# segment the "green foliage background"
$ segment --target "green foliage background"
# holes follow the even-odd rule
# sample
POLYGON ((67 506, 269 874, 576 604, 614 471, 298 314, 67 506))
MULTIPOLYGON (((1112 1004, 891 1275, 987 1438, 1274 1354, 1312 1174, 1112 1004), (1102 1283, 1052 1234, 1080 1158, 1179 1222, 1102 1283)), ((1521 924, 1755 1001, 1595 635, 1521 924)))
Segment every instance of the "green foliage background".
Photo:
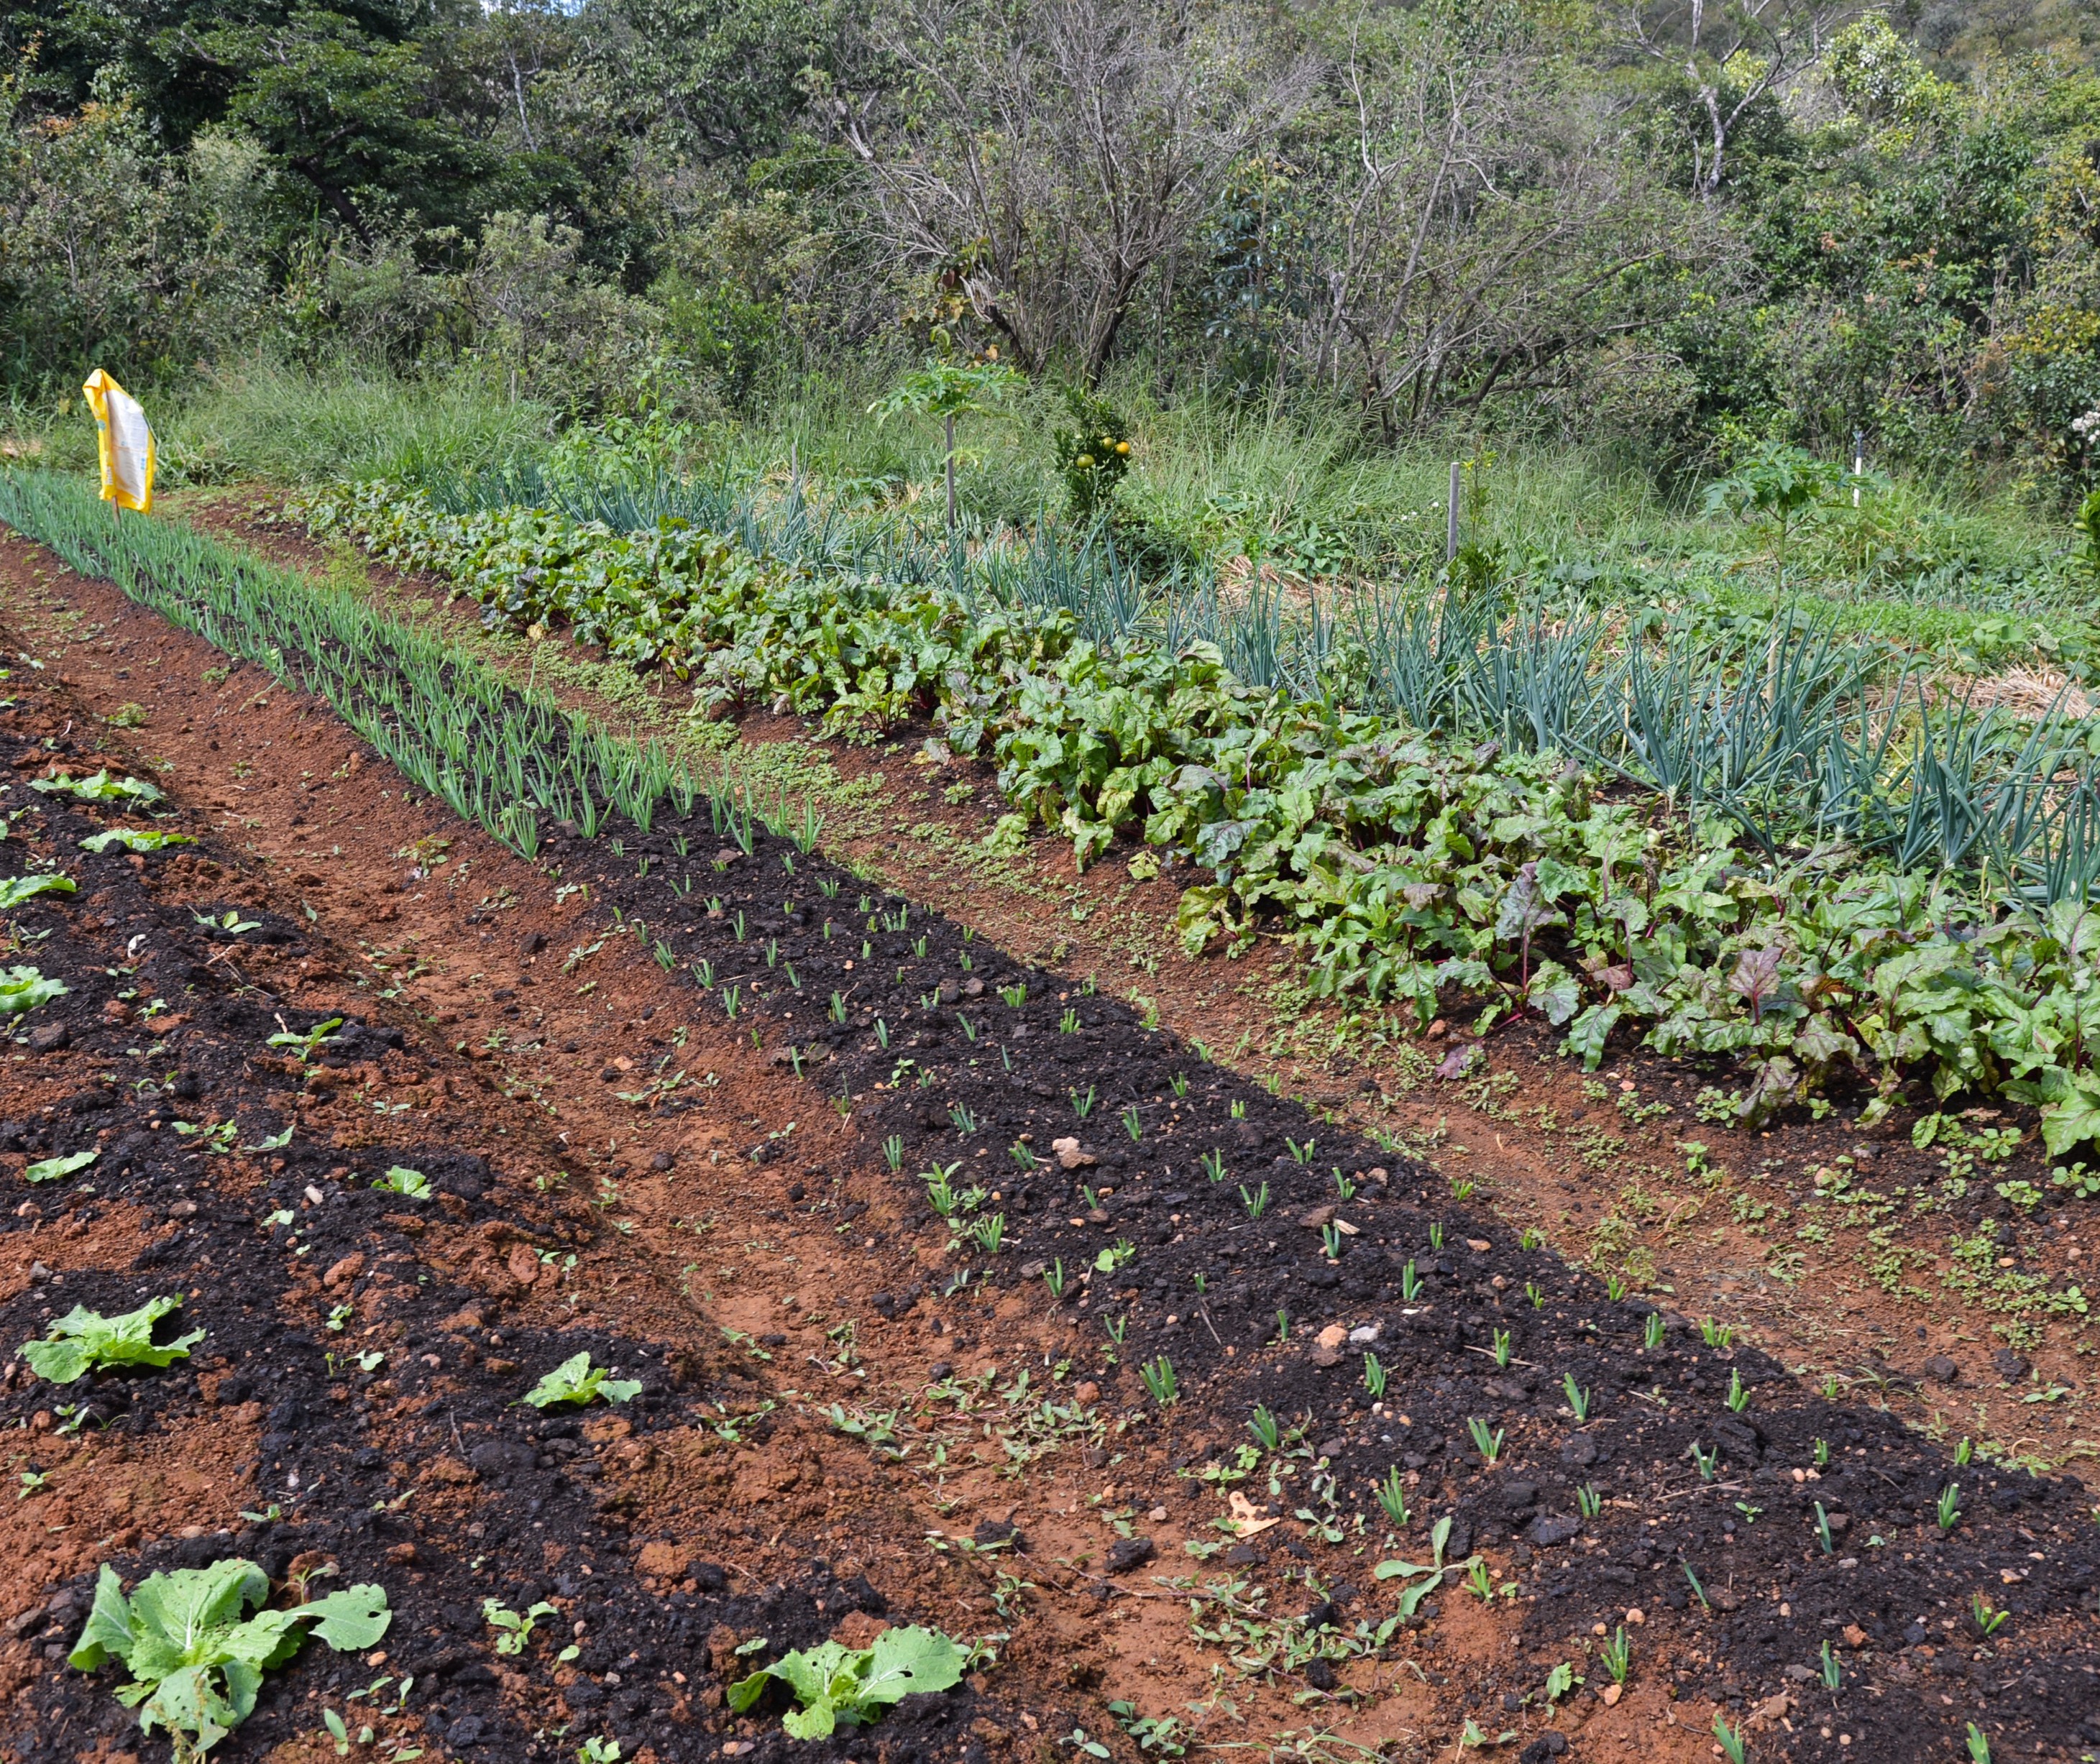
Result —
MULTIPOLYGON (((1255 35, 1273 84, 1321 72, 1211 191, 1198 222, 1131 274, 1105 377, 1133 412, 1287 411, 1302 429, 1339 422, 1350 448, 1456 429, 1508 445, 1583 445, 1670 483, 1724 470, 1773 439, 1846 460, 1860 434, 1877 464, 1946 483, 1988 483, 2061 506, 2088 488, 2100 406, 2100 85, 2082 12, 2059 0, 2007 0, 1984 23, 1928 3, 1859 16, 1742 108, 1718 186, 1705 191, 1694 152, 1702 80, 1728 99, 1758 61, 1633 53, 1617 8, 1582 0, 1513 0, 1483 11, 1427 6, 1372 28, 1336 0, 1281 14, 1221 8, 1255 35), (1582 158, 1525 166, 1539 211, 1573 205, 1599 177, 1621 186, 1597 224, 1502 278, 1520 329, 1462 333, 1423 387, 1361 390, 1308 342, 1335 262, 1335 178, 1360 145, 1341 63, 1353 54, 1372 84, 1398 92, 1421 66, 1520 66, 1531 102, 1598 119, 1582 158)), ((16 0, 0 20, 0 379, 24 434, 46 427, 91 364, 186 407, 255 419, 291 386, 322 389, 317 438, 293 468, 399 469, 432 442, 377 424, 392 458, 340 434, 331 399, 412 401, 474 408, 469 434, 435 443, 481 461, 543 441, 568 417, 663 406, 702 423, 764 418, 829 385, 845 407, 939 345, 969 353, 1001 341, 1004 289, 986 284, 988 244, 957 236, 942 262, 905 246, 875 202, 884 142, 926 139, 933 121, 987 140, 1018 126, 1009 115, 946 116, 889 20, 857 0, 609 0, 483 6, 467 1, 16 0)), ((170 470, 197 477, 244 468, 210 426, 171 423, 170 470)), ((971 0, 941 11, 942 28, 967 50, 1016 28, 1012 9, 971 0)), ((1019 196, 1012 222, 1039 280, 1058 243, 1019 196)), ((1058 419, 1049 386, 1083 377, 1084 361, 1055 348, 1042 366, 1047 429, 1058 419)))

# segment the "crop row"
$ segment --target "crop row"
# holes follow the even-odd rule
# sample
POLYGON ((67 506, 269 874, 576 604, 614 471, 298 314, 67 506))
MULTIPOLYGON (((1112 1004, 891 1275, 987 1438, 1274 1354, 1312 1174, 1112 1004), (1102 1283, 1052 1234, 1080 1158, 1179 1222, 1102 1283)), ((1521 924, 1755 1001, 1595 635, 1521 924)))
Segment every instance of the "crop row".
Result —
MULTIPOLYGON (((1725 1054, 1746 1061, 1745 1120, 1857 1077, 1883 1109, 1916 1077, 1936 1095, 1997 1091, 2040 1105, 2052 1153, 2100 1136, 2100 990, 2090 984, 2100 924, 2080 903, 1997 906, 1940 874, 1877 872, 1829 854, 1788 864, 1747 861, 1726 822, 1656 813, 1649 800, 1607 800, 1593 775, 1543 754, 1449 748, 1387 717, 1244 683, 1207 646, 1093 643, 1066 609, 978 612, 942 584, 835 580, 747 560, 687 587, 705 690, 777 693, 839 727, 931 713, 955 749, 990 757, 1016 810, 990 837, 1014 841, 1033 820, 1061 827, 1087 860, 1124 831, 1196 860, 1213 878, 1184 890, 1180 915, 1187 946, 1243 946, 1266 924, 1302 945, 1320 990, 1407 1001, 1423 1021, 1459 994, 1485 1002, 1484 1019, 1536 1013, 1593 1065, 1616 1032, 1670 1055, 1725 1054)), ((79 486, 28 473, 0 477, 0 516, 223 648, 322 695, 409 775, 522 850, 537 840, 536 804, 590 831, 608 809, 644 824, 663 798, 694 787, 660 749, 613 739, 544 698, 512 690, 457 646, 177 527, 115 520, 79 486)), ((479 586, 541 567, 503 558, 504 532, 549 514, 456 516, 367 489, 313 518, 355 523, 377 549, 479 586)))
MULTIPOLYGON (((1083 864, 1124 835, 1191 860, 1210 875, 1181 895, 1186 947, 1244 949, 1265 928, 1302 946, 1317 992, 1406 1002, 1425 1023, 1457 994, 1484 1003, 1483 1029, 1508 1013, 1542 1016, 1592 1065, 1617 1033, 1669 1055, 1729 1055, 1746 1063, 1743 1119, 1858 1079, 1878 1113, 1918 1079, 1936 1096, 1998 1091, 2040 1105, 2049 1149, 2061 1154, 2100 1131, 2100 1077, 2090 1062, 2100 1012, 2090 973, 2100 929, 2076 886, 1994 890, 1961 870, 1862 864, 1858 847, 1825 845, 1790 861, 1745 846, 1740 818, 1621 787, 1602 767, 1565 761, 1549 725, 1529 743, 1467 745, 1421 734, 1405 717, 1242 677, 1211 643, 1134 630, 1113 643, 1089 637, 1073 609, 1039 602, 993 605, 964 586, 757 558, 737 540, 677 527, 627 535, 545 508, 442 511, 420 494, 367 484, 322 497, 303 511, 317 531, 354 533, 385 560, 447 576, 502 618, 605 631, 611 605, 649 603, 677 642, 653 657, 693 679, 699 700, 776 699, 848 732, 929 717, 950 750, 990 760, 1012 809, 990 838, 1011 848, 1034 822, 1061 830, 1083 864)), ((1814 707, 1835 697, 1838 664, 1813 632, 1781 632, 1754 665, 1701 685, 1667 658, 1645 677, 1650 696, 1757 700, 1780 725, 1786 676, 1814 707)), ((1518 668, 1480 632, 1452 639, 1419 622, 1391 646, 1471 648, 1485 673, 1518 668)), ((1913 796, 1952 801, 1945 762, 1921 772, 1913 796)), ((1860 777, 1887 772, 1891 756, 1877 746, 1855 766, 1860 777)), ((1595 636, 1576 633, 1574 668, 1595 636)))
MULTIPOLYGON (((660 745, 618 739, 541 693, 516 689, 454 642, 377 612, 357 598, 228 548, 181 524, 115 518, 86 487, 51 473, 0 474, 0 520, 46 544, 80 573, 112 580, 126 595, 230 655, 259 664, 278 678, 321 697, 417 786, 528 858, 536 853, 548 817, 593 836, 611 814, 646 831, 667 798, 682 816, 705 792, 660 745)), ((715 819, 736 824, 717 798, 715 819)))

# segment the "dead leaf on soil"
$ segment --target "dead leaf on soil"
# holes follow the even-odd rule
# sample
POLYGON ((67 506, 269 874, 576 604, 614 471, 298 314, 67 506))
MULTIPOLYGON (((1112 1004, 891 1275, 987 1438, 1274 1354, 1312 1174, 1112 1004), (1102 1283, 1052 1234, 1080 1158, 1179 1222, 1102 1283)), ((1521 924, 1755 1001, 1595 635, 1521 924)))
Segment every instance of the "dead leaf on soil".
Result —
POLYGON ((1244 1493, 1234 1490, 1228 1498, 1230 1512, 1229 1523, 1236 1535, 1243 1538, 1259 1533, 1281 1522, 1278 1519, 1264 1515, 1244 1493))

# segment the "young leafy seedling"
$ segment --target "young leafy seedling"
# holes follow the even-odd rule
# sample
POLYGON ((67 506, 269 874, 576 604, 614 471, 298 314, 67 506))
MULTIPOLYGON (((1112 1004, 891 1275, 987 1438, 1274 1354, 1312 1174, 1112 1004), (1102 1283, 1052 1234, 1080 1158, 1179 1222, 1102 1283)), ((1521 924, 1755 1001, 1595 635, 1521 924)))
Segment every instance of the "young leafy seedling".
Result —
POLYGON ((946 1691, 960 1681, 968 1657, 963 1647, 938 1632, 915 1626, 886 1629, 868 1649, 853 1650, 836 1641, 789 1654, 728 1688, 729 1706, 740 1714, 756 1705, 770 1679, 779 1679, 792 1691, 797 1706, 783 1718, 783 1729, 794 1739, 809 1740, 828 1737, 840 1727, 867 1724, 906 1696, 946 1691))
POLYGON ((1269 1199, 1268 1185, 1264 1180, 1256 1192, 1251 1193, 1244 1184, 1240 1185, 1239 1191, 1246 1211, 1251 1219, 1259 1220, 1266 1211, 1269 1199))
POLYGON ((1661 1347, 1665 1338, 1665 1325, 1661 1312, 1650 1312, 1644 1321, 1643 1345, 1651 1350, 1661 1347))
POLYGON ((1388 1383, 1388 1374, 1376 1355, 1367 1352, 1364 1356, 1364 1383, 1368 1391, 1374 1400, 1382 1399, 1388 1383))
POLYGON ((129 800, 148 803, 160 800, 164 792, 149 783, 127 777, 118 778, 104 769, 82 778, 60 777, 31 780, 30 788, 46 794, 68 794, 81 801, 110 801, 129 800))
POLYGON ((395 1166, 389 1168, 383 1176, 373 1182, 373 1189, 392 1193, 417 1202, 431 1199, 433 1192, 426 1175, 422 1172, 404 1166, 395 1166))
POLYGON ((1163 1408, 1176 1402, 1178 1393, 1176 1377, 1170 1360, 1162 1353, 1154 1361, 1141 1364, 1139 1369, 1140 1379, 1157 1405, 1163 1408))
POLYGON ((1490 1431, 1485 1421, 1478 1418, 1471 1418, 1467 1422, 1469 1434, 1485 1462, 1491 1466, 1498 1462, 1504 1446, 1507 1430, 1497 1429, 1490 1431))
POLYGON ((1226 1174, 1224 1162, 1220 1151, 1214 1149, 1203 1153, 1199 1161, 1208 1180, 1214 1184, 1222 1182, 1226 1174))
POLYGON ((1579 1422, 1586 1422, 1588 1418, 1591 1395, 1586 1388, 1578 1386, 1571 1373, 1564 1375, 1564 1391, 1575 1419, 1579 1422))
POLYGON ((52 872, 0 880, 0 911, 11 911, 43 893, 75 893, 77 886, 71 879, 52 872))
POLYGON ((613 1378, 609 1369, 592 1365, 589 1350, 578 1353, 544 1376, 523 1400, 540 1409, 563 1401, 584 1406, 602 1395, 610 1402, 624 1402, 639 1393, 642 1387, 638 1380, 613 1378))
POLYGON ((1936 1521, 1943 1534, 1950 1532, 1959 1520, 1961 1511, 1958 1505, 1959 1484, 1949 1484, 1940 1493, 1936 1502, 1935 1511, 1936 1521))
POLYGON ((293 1031, 280 1023, 280 1033, 267 1037, 267 1046, 289 1049, 302 1065, 305 1065, 333 1037, 335 1031, 342 1027, 345 1020, 338 1016, 318 1023, 306 1031, 293 1031))
POLYGON ((1601 1511, 1601 1495, 1594 1484, 1586 1483, 1577 1486, 1575 1491, 1578 1511, 1586 1519, 1597 1518, 1601 1511))
POLYGON ((141 1731, 165 1728, 174 1740, 178 1757, 194 1757, 209 1750, 253 1713, 265 1672, 290 1660, 309 1631, 338 1652, 361 1652, 377 1646, 391 1622, 386 1593, 377 1585, 356 1585, 291 1608, 261 1609, 271 1594, 270 1577, 254 1562, 231 1558, 201 1568, 174 1570, 148 1575, 126 1599, 115 1568, 102 1564, 90 1616, 67 1662, 76 1669, 91 1673, 112 1660, 123 1663, 133 1680, 117 1692, 121 1701, 139 1709, 141 1731))
POLYGON ((154 1324, 183 1304, 180 1294, 156 1298, 132 1312, 108 1318, 79 1305, 52 1324, 46 1338, 24 1343, 18 1351, 37 1375, 58 1385, 73 1383, 90 1371, 104 1367, 133 1365, 164 1368, 177 1359, 187 1359, 192 1347, 205 1337, 201 1329, 158 1346, 151 1341, 154 1324))
POLYGON ((1725 1398, 1726 1404, 1731 1411, 1739 1413, 1748 1406, 1749 1400, 1749 1390, 1743 1385, 1739 1369, 1732 1369, 1730 1386, 1725 1398))
POLYGON ((1511 1360, 1511 1332, 1507 1330, 1494 1330, 1492 1338, 1492 1354, 1498 1368, 1507 1369, 1511 1360))
POLYGON ((558 1615, 557 1607, 547 1601, 536 1602, 522 1614, 509 1608, 492 1596, 484 1599, 483 1614, 485 1622, 497 1632, 493 1645, 497 1655, 513 1657, 522 1653, 529 1643, 540 1619, 558 1615))
POLYGON ((1617 1628, 1612 1636, 1599 1644, 1598 1649, 1599 1659, 1615 1682, 1623 1685, 1626 1682, 1630 1669, 1630 1648, 1624 1628, 1621 1625, 1617 1628))
POLYGON ((196 843, 193 836, 179 832, 119 827, 106 830, 79 840, 80 848, 99 855, 113 849, 145 855, 177 845, 196 843))
POLYGON ((24 1181, 33 1184, 57 1180, 74 1173, 95 1162, 99 1156, 99 1149, 91 1149, 38 1161, 28 1165, 23 1172, 24 1181))

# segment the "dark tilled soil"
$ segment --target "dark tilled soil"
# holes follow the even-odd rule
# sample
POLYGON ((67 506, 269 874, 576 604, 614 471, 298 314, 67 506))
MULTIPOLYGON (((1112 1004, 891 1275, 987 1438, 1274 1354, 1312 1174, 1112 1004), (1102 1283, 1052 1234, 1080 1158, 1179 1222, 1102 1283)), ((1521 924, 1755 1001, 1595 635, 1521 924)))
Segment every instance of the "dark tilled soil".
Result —
MULTIPOLYGON (((1229 1466, 1255 1403, 1295 1422, 1329 1475, 1337 1527, 1381 1528, 1373 1486, 1398 1466, 1418 1516, 1454 1515, 1453 1555, 1482 1550, 1538 1649, 1641 1607, 1638 1652, 1667 1660, 1674 1694, 1719 1700, 1790 1756, 1903 1760, 1922 1742, 1957 1748, 1974 1720, 2005 1756, 2076 1756, 2100 1743, 2100 1531, 2080 1484, 1979 1462, 1965 1465, 1876 1409, 1825 1401, 1759 1352, 1710 1345, 1682 1319, 1645 1346, 1652 1305, 1625 1301, 1433 1192, 1415 1169, 1211 1065, 1119 1003, 1081 994, 773 836, 745 856, 705 818, 621 841, 560 841, 559 859, 692 977, 705 965, 715 997, 819 1095, 853 1096, 872 1161, 896 1164, 889 1228, 960 1239, 938 1280, 878 1298, 966 1317, 1014 1287, 1048 1300, 1043 1269, 1064 1270, 1063 1313, 1087 1355, 1121 1329, 1114 1387, 1136 1413, 1154 1407, 1132 1369, 1168 1359, 1180 1392, 1162 1420, 1191 1474, 1229 1466), (930 1173, 986 1194, 951 1231, 924 1202, 930 1173), (1988 1643, 1971 1621, 1975 1595, 2012 1614, 1988 1643), (1491 1466, 1473 1440, 1473 1422, 1506 1440, 1491 1466), (1388 1378, 1383 1405, 1365 1388, 1370 1354, 1388 1378), (1952 1485, 1961 1516, 1943 1532, 1937 1502, 1952 1485), (1825 1641, 1842 1677, 1834 1696, 1820 1678, 1825 1641), (999 1219, 996 1254, 968 1228, 999 1219), (1717 1454, 1711 1480, 1696 1470, 1693 1449, 1717 1454), (1585 1519, 1578 1488, 1603 1502, 1585 1519)), ((1357 1568, 1348 1595, 1308 1584, 1342 1625, 1383 1605, 1357 1568)), ((1273 1513, 1294 1513, 1308 1498, 1304 1481, 1273 1513)))
MULTIPOLYGON (((445 1083, 457 1065, 415 1021, 351 1014, 308 1069, 267 1042, 328 1020, 276 995, 271 971, 332 958, 269 883, 223 849, 200 814, 162 811, 152 824, 196 835, 197 845, 146 858, 82 853, 82 837, 146 818, 36 795, 15 784, 9 868, 54 862, 78 880, 77 895, 44 895, 15 913, 16 955, 71 986, 17 1028, 0 1083, 0 1150, 17 1154, 0 1246, 0 1331, 11 1347, 77 1304, 114 1315, 165 1293, 187 1295, 161 1332, 206 1331, 192 1358, 164 1372, 104 1373, 55 1388, 11 1358, 0 1378, 9 1475, 46 1480, 9 1511, 0 1754, 29 1764, 101 1755, 136 1740, 135 1718, 112 1697, 112 1673, 84 1675, 64 1666, 104 1560, 126 1577, 241 1555, 276 1578, 326 1569, 312 1590, 372 1581, 387 1589, 395 1616, 381 1650, 360 1660, 313 1645, 266 1684, 256 1715, 214 1754, 251 1758, 319 1727, 324 1704, 399 1739, 420 1725, 427 1755, 476 1758, 568 1757, 587 1733, 615 1738, 630 1759, 717 1756, 726 1734, 712 1691, 748 1669, 724 1643, 762 1634, 778 1649, 821 1641, 847 1614, 888 1612, 882 1591, 814 1558, 773 1585, 730 1576, 688 1549, 647 1577, 632 1541, 634 1498, 607 1486, 699 1422, 752 1406, 738 1372, 693 1328, 638 1336, 504 1316, 547 1263, 586 1253, 599 1235, 583 1202, 501 1173, 481 1153, 414 1133, 345 1150, 335 1134, 307 1131, 298 1105, 338 1078, 445 1083), (535 1374, 582 1350, 645 1384, 618 1414, 518 1404, 535 1374), (516 1659, 491 1653, 487 1598, 518 1611, 550 1600, 560 1640, 516 1659), (344 1699, 382 1677, 417 1681, 408 1713, 388 1720, 344 1699), (76 1176, 28 1188, 24 1162, 92 1149, 98 1161, 76 1176), (421 1170, 436 1197, 420 1205, 370 1185, 395 1164, 421 1170), (232 911, 259 928, 236 934, 199 923, 232 911), (495 1259, 511 1278, 473 1278, 495 1259)), ((79 752, 64 733, 86 721, 60 694, 42 694, 0 715, 0 760, 24 779, 79 752)), ((851 1756, 929 1756, 974 1714, 971 1691, 907 1703, 871 1739, 833 1749, 851 1756)), ((770 1757, 793 1749, 770 1723, 743 1750, 770 1757)))
MULTIPOLYGON (((769 836, 746 855, 707 817, 591 842, 558 837, 541 860, 557 898, 500 921, 546 986, 572 970, 683 999, 693 1039, 638 1034, 601 1065, 579 1034, 561 1082, 600 1087, 637 1124, 627 1151, 489 1143, 490 1098, 382 1140, 338 1127, 307 1151, 273 1083, 245 1008, 314 1021, 312 983, 349 963, 282 879, 246 875, 225 850, 74 869, 73 810, 21 824, 84 880, 82 895, 21 910, 46 972, 104 977, 30 1018, 76 1034, 72 1050, 16 1049, 7 1112, 33 1149, 143 1138, 9 1221, 53 1249, 42 1287, 7 1292, 6 1325, 25 1334, 75 1290, 135 1294, 139 1236, 162 1232, 208 1339, 196 1370, 133 1380, 77 1480, 106 1484, 115 1455, 235 1440, 245 1499, 283 1506, 269 1537, 397 1590, 390 1664, 459 1651, 435 1732, 472 1716, 514 1749, 561 1713, 615 1733, 621 1699, 646 1692, 625 1737, 667 1757, 706 1754, 727 1731, 705 1700, 726 1637, 814 1639, 862 1590, 806 1564, 792 1577, 644 1571, 629 1466, 788 1375, 752 1372, 660 1297, 624 1314, 650 1326, 588 1327, 540 1295, 541 1254, 620 1267, 604 1215, 527 1177, 556 1161, 638 1187, 679 1160, 640 1151, 695 1121, 678 1157, 713 1136, 707 1166, 664 1178, 849 1250, 807 1268, 878 1334, 894 1321, 958 1360, 1022 1347, 1061 1356, 1114 1544, 1070 1523, 1074 1480, 1020 1482, 973 1541, 1110 1620, 1135 1615, 1185 1686, 1221 1653, 1285 1641, 1273 1678, 1315 1724, 1343 1725, 1374 1684, 1417 1725, 1368 1736, 1400 1757, 1449 1753, 1462 1715, 1536 1760, 1562 1754, 1700 1757, 1716 1701, 1763 1757, 1956 1757, 1973 1720, 2002 1757, 2080 1757, 2094 1751, 2096 1528, 2078 1486, 1948 1457, 1874 1409, 1824 1402, 1755 1352, 1708 1344, 1671 1319, 1648 1348, 1646 1306, 1622 1302, 1432 1190, 1426 1175, 1200 1061, 1185 1044, 769 836), (571 1686, 507 1671, 475 1626, 488 1592, 553 1597, 609 1659, 571 1686), (536 1370, 583 1344, 643 1377, 650 1405, 585 1418, 567 1458, 514 1402, 536 1370), (1396 1633, 1380 1559, 1426 1558, 1430 1523, 1449 1518, 1448 1558, 1480 1558, 1491 1603, 1451 1581, 1396 1633), (373 1171, 418 1158, 451 1192, 418 1233, 359 1185, 373 1171), (329 1338, 329 1274, 361 1252, 341 1285, 390 1356, 372 1374, 346 1373, 329 1338), (215 1156, 169 1136, 167 1100, 191 1076, 196 1118, 236 1121, 244 1145, 293 1128, 282 1149, 215 1156), (283 941, 218 960, 190 904, 270 906, 283 941), (76 1140, 51 1125, 90 1068, 118 1074, 76 1140), (1634 1652, 1628 1691, 1607 1704, 1595 1636, 1624 1624, 1634 1652), (984 1193, 953 1231, 933 1215, 922 1171, 984 1193), (147 1034, 102 1012, 126 988, 173 1006, 147 1034), (1243 1462, 1257 1403, 1290 1434, 1274 1461, 1243 1462), (1588 1682, 1559 1713, 1542 1706, 1545 1668, 1566 1659, 1588 1682), (1370 1487, 1396 1470, 1411 1519, 1396 1537, 1370 1487), (1162 1409, 1136 1374, 1165 1359, 1177 1393, 1162 1409), (1978 1594, 2010 1616, 1988 1639, 1969 1621, 1978 1594), (1228 1493, 1252 1506, 1237 1535, 1218 1527, 1228 1493), (1932 1508, 1951 1484, 1961 1513, 1943 1536, 1932 1508), (719 1092, 670 1081, 705 1062, 719 1092), (1473 1440, 1473 1421, 1502 1445, 1491 1468, 1473 1440), (564 1531, 555 1562, 532 1526, 564 1531), (164 941, 180 966, 144 972, 164 941)), ((39 1757, 86 1750, 115 1704, 32 1649, 64 1646, 49 1589, 82 1585, 104 1541, 66 1539, 26 1577, 43 1590, 7 1662, 39 1757)), ((373 1092, 449 1096, 479 1048, 359 1009, 358 1055, 373 1092)), ((228 1756, 316 1727, 309 1689, 369 1669, 311 1649, 228 1756)), ((906 1541, 929 1481, 869 1475, 859 1496, 902 1510, 866 1577, 877 1599, 916 1582, 906 1541)), ((214 1536, 169 1537, 170 1517, 211 1504, 164 1471, 159 1510, 106 1550, 127 1571, 214 1536)), ((1070 1731, 1046 1696, 1054 1670, 991 1681, 1035 1734, 1070 1731)), ((955 1750, 926 1700, 862 1742, 955 1750)), ((455 926, 463 994, 492 1010, 493 961, 455 926)), ((1057 1613, 1015 1623, 1015 1658, 1084 1635, 1057 1613)), ((58 1471, 90 1449, 34 1426, 51 1392, 11 1392, 58 1471)), ((52 694, 17 725, 55 739, 71 704, 52 694)), ((485 845, 426 809, 426 826, 484 861, 485 845)), ((562 1118, 605 1120, 610 1103, 565 1093, 562 1118)), ((1004 1717, 989 1704, 964 1744, 995 1744, 1004 1717)), ((929 1398, 961 1376, 946 1358, 923 1365, 929 1398)), ((737 1746, 781 1744, 765 1722, 738 1727, 737 1746)), ((394 910, 367 899, 342 922, 369 926, 394 910)), ((759 1336, 776 1352, 808 1330, 759 1336)))

